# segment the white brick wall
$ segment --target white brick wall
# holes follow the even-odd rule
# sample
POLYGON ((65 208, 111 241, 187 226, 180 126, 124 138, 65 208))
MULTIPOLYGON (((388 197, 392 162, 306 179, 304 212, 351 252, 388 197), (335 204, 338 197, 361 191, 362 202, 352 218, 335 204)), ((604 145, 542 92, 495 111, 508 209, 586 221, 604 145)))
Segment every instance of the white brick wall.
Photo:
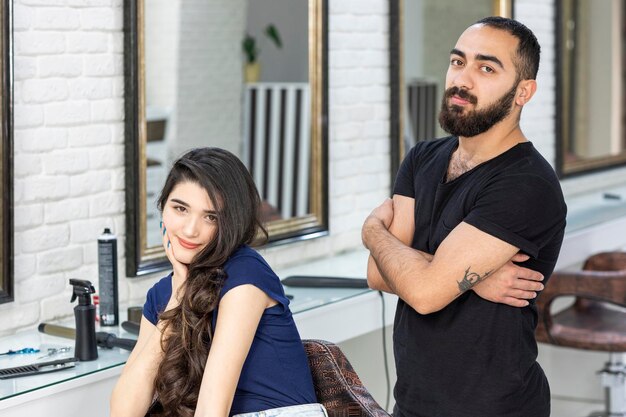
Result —
POLYGON ((536 94, 522 112, 521 126, 526 136, 550 163, 555 167, 555 145, 556 141, 555 122, 556 83, 555 74, 555 63, 556 57, 554 49, 555 42, 554 13, 553 0, 517 0, 515 4, 514 17, 529 27, 535 34, 541 46, 541 61, 537 80, 538 88, 536 94))
POLYGON ((15 120, 14 147, 15 301, 0 306, 0 333, 6 333, 71 313, 70 292, 67 284, 69 277, 80 276, 97 283, 96 238, 107 225, 123 237, 124 211, 123 170, 124 157, 123 138, 123 92, 122 1, 100 0, 14 0, 14 114, 15 120))
MULTIPOLYGON (((14 0, 15 36, 14 78, 15 94, 15 178, 14 182, 15 214, 15 302, 0 305, 0 334, 9 334, 21 328, 33 328, 38 322, 72 314, 68 284, 68 277, 83 277, 97 283, 96 239, 105 227, 112 227, 119 237, 120 302, 136 304, 143 302, 146 291, 160 274, 142 279, 126 279, 124 268, 124 141, 122 0, 14 0)), ((330 236, 263 250, 269 262, 277 268, 359 247, 361 222, 389 193, 389 123, 388 2, 384 0, 330 0, 329 32, 329 188, 330 236)), ((516 16, 536 32, 543 49, 538 93, 523 113, 522 124, 527 135, 550 161, 554 161, 554 33, 552 1, 536 0, 516 0, 516 16)), ((623 178, 626 169, 564 181, 565 193, 573 194, 616 181, 616 172, 623 178)))

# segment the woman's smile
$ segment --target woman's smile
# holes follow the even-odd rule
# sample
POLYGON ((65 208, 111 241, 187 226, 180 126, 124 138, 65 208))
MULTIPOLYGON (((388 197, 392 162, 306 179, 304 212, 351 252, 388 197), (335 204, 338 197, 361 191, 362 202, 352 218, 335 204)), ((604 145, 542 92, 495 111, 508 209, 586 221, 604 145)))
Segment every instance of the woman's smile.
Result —
POLYGON ((192 250, 197 248, 201 246, 201 244, 195 244, 191 242, 189 242, 179 237, 177 237, 181 246, 186 249, 192 250))

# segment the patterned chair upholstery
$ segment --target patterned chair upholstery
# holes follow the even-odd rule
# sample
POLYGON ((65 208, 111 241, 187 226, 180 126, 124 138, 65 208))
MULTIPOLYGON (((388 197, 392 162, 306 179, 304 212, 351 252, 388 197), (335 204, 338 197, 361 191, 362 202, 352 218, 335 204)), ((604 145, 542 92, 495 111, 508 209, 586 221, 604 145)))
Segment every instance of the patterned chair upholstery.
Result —
POLYGON ((345 356, 335 344, 321 340, 303 340, 313 378, 314 386, 318 402, 324 405, 330 417, 386 417, 390 416, 372 397, 362 383, 351 365, 345 356))

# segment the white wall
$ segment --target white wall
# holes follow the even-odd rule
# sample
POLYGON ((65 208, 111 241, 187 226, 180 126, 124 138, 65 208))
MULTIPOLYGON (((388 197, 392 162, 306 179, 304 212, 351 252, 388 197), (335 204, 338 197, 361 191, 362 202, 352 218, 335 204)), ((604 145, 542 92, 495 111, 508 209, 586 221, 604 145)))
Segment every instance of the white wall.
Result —
POLYGON ((261 70, 260 82, 307 82, 309 77, 308 70, 308 0, 247 0, 247 19, 246 32, 255 38, 260 51, 258 58, 261 70), (283 45, 279 50, 268 38, 264 32, 268 24, 274 24, 280 35, 283 45))
MULTIPOLYGON (((67 283, 70 276, 97 280, 95 238, 105 227, 110 226, 124 239, 124 135, 122 1, 32 0, 15 0, 14 5, 14 97, 14 142, 15 302, 0 306, 0 332, 5 333, 71 313, 70 294, 67 283)), ((128 298, 128 286, 121 285, 122 299, 128 298)), ((120 274, 124 276, 123 261, 120 274)))
POLYGON ((555 88, 556 84, 555 75, 555 62, 556 56, 555 51, 554 6, 553 1, 535 0, 520 0, 515 2, 514 14, 516 18, 530 28, 535 34, 541 46, 541 59, 537 81, 538 86, 537 91, 532 99, 524 108, 522 113, 521 124, 526 136, 554 167, 555 161, 555 88))
POLYGON ((145 7, 144 17, 145 27, 144 34, 145 56, 145 91, 147 107, 156 106, 163 109, 172 110, 176 103, 177 81, 176 77, 179 67, 178 53, 180 41, 180 13, 182 0, 149 0, 150 7, 145 7))
POLYGON ((244 0, 185 0, 184 5, 181 1, 159 0, 148 2, 145 7, 145 42, 147 118, 158 115, 167 117, 165 154, 167 158, 162 168, 165 172, 174 160, 190 148, 210 145, 226 149, 241 156, 241 130, 243 82, 241 42, 245 26, 246 9, 244 0))
POLYGON ((177 59, 180 63, 177 83, 176 132, 168 144, 170 162, 174 161, 188 149, 201 146, 217 146, 227 149, 237 155, 241 155, 241 131, 243 84, 241 42, 245 25, 246 9, 244 0, 185 0, 180 13, 180 40, 177 59))

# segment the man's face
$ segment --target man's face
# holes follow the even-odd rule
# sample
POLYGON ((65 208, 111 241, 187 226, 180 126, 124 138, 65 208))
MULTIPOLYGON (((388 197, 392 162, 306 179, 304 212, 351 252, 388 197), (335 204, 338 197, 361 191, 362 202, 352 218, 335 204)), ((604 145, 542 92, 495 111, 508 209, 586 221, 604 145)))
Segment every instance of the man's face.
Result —
POLYGON ((507 32, 480 25, 474 25, 466 30, 461 36, 451 54, 449 67, 446 78, 446 90, 442 100, 439 122, 443 129, 455 136, 473 137, 486 131, 510 115, 516 97, 518 81, 512 57, 517 48, 518 40, 507 32))
POLYGON ((477 98, 466 91, 455 86, 447 89, 444 95, 439 116, 439 122, 442 128, 447 132, 455 136, 472 137, 480 134, 488 130, 497 123, 501 121, 510 114, 517 89, 517 83, 515 83, 511 89, 501 97, 492 103, 488 104, 487 108, 475 108, 471 110, 467 110, 462 106, 455 104, 450 104, 450 101, 465 100, 475 105, 477 102, 477 98))

